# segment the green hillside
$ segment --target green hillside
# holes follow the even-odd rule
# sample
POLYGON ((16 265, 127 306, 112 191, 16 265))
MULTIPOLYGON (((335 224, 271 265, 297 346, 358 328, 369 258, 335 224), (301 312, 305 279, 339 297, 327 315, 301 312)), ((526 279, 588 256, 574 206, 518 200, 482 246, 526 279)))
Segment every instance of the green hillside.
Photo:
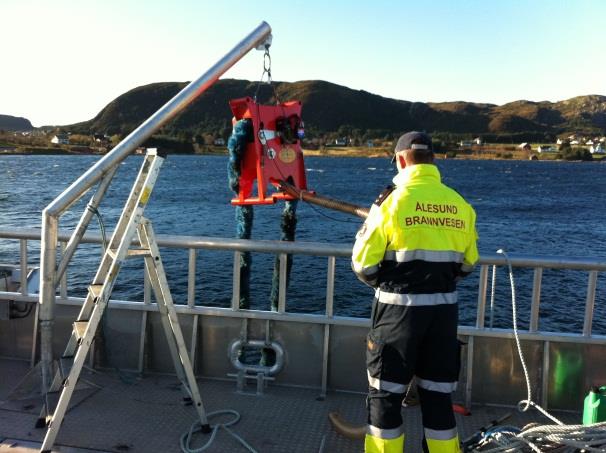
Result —
MULTIPOLYGON (((362 90, 356 90, 324 81, 276 82, 273 88, 263 84, 259 90, 259 101, 264 102, 275 102, 275 94, 282 100, 297 99, 303 101, 303 113, 308 139, 321 141, 336 136, 355 137, 360 140, 391 138, 407 130, 422 130, 451 137, 460 137, 481 135, 487 140, 497 141, 501 138, 514 140, 553 140, 556 135, 569 132, 603 134, 606 129, 606 97, 595 95, 578 97, 556 103, 544 102, 517 101, 500 106, 495 105, 463 102, 426 103, 405 101, 382 97, 362 90)), ((190 106, 162 130, 160 134, 184 141, 190 141, 202 136, 227 137, 231 129, 231 114, 228 104, 229 99, 254 95, 258 87, 258 83, 242 80, 226 79, 219 81, 204 93, 190 106)), ((83 133, 127 134, 140 124, 186 85, 186 83, 164 82, 138 87, 120 96, 110 103, 92 120, 64 127, 72 132, 83 133)))
POLYGON ((0 114, 0 130, 7 131, 32 131, 33 127, 31 123, 28 119, 21 117, 17 117, 9 115, 0 114))

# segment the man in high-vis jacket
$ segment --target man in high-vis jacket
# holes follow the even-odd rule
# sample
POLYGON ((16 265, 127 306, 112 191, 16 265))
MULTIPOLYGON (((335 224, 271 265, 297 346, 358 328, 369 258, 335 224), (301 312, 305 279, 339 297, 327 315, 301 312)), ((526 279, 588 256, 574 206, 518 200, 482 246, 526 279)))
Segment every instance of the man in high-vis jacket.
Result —
POLYGON ((460 363, 459 343, 457 339, 458 310, 456 286, 457 281, 471 272, 478 258, 474 210, 457 192, 441 183, 440 174, 434 162, 431 138, 425 133, 409 132, 398 139, 394 157, 399 172, 393 180, 395 186, 386 189, 373 204, 367 219, 357 235, 353 249, 352 266, 358 278, 376 290, 371 317, 371 329, 367 339, 366 351, 369 391, 367 400, 368 424, 365 445, 365 452, 402 453, 404 448, 404 436, 401 409, 406 390, 414 376, 418 389, 424 429, 423 451, 433 453, 454 453, 460 451, 456 423, 452 409, 451 394, 456 388, 460 363))

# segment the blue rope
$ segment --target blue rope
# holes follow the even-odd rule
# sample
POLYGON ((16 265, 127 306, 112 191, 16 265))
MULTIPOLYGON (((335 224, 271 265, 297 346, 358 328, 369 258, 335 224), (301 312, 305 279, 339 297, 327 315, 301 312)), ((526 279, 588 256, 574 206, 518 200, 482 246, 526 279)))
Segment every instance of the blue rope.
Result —
MULTIPOLYGON (((227 145, 229 154, 228 169, 228 186, 237 196, 239 192, 239 180, 241 173, 241 164, 247 144, 252 138, 252 123, 248 120, 240 120, 234 124, 232 132, 227 145)), ((252 264, 252 256, 250 252, 245 252, 241 254, 240 263, 240 292, 239 309, 250 309, 250 272, 252 264)), ((244 206, 236 206, 235 214, 236 226, 236 237, 242 239, 250 239, 251 237, 254 214, 253 207, 249 205, 244 206)))
POLYGON ((239 180, 241 173, 241 162, 244 156, 245 150, 248 142, 252 140, 253 130, 251 122, 248 120, 240 120, 234 124, 231 135, 228 140, 227 146, 229 154, 228 169, 228 184, 230 189, 237 195, 239 191, 239 180))

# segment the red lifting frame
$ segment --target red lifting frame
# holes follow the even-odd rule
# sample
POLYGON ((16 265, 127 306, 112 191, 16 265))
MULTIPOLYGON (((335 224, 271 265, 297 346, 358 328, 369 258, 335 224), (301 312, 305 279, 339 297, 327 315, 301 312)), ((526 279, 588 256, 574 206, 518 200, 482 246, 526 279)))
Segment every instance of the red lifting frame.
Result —
POLYGON ((231 200, 232 205, 254 205, 273 204, 279 199, 293 200, 293 196, 280 192, 268 193, 269 185, 280 180, 288 181, 297 188, 301 190, 307 190, 305 170, 300 142, 297 138, 297 130, 292 131, 286 139, 282 129, 277 126, 277 122, 296 128, 301 120, 301 112, 302 106, 300 101, 291 101, 275 105, 258 105, 251 97, 247 97, 229 101, 230 106, 236 120, 249 119, 253 122, 254 141, 248 144, 241 164, 241 171, 238 197, 231 200), (253 196, 253 188, 256 179, 258 196, 253 196), (266 144, 261 143, 264 137, 266 144))

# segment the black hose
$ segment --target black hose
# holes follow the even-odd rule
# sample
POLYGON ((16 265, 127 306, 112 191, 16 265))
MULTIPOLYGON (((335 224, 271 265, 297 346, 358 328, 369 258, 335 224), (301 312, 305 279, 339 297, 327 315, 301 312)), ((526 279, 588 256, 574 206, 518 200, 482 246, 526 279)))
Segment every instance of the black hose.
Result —
POLYGON ((304 190, 300 190, 288 182, 281 180, 279 183, 279 189, 296 199, 299 199, 308 203, 317 205, 329 209, 338 211, 357 216, 364 219, 368 218, 369 209, 361 206, 323 196, 304 190))

